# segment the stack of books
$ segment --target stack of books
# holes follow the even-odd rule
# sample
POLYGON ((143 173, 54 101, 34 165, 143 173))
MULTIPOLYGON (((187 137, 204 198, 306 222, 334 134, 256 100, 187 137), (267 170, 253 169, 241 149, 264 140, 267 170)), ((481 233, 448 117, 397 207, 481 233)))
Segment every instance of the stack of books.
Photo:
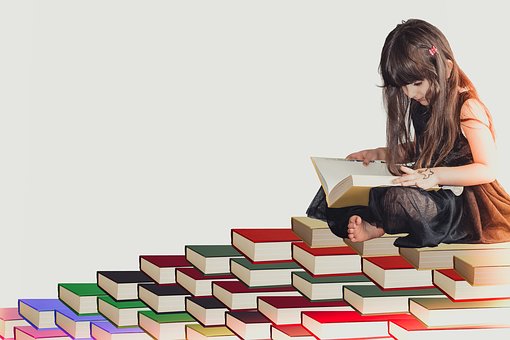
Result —
POLYGON ((139 269, 130 271, 97 271, 95 283, 60 283, 57 288, 58 298, 38 299, 19 299, 18 307, 0 309, 0 339, 97 339, 101 340, 200 339, 345 339, 361 338, 382 339, 474 338, 510 339, 510 243, 483 245, 440 245, 434 248, 397 248, 392 244, 398 235, 385 235, 378 239, 355 243, 335 237, 324 222, 305 217, 292 217, 290 228, 233 228, 229 245, 186 245, 181 255, 140 255, 138 259, 139 269))

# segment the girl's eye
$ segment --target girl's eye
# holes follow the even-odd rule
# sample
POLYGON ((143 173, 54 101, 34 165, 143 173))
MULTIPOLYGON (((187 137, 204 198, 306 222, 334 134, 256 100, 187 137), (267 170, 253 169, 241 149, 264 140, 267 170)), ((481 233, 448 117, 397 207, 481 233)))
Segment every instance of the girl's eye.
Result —
POLYGON ((418 81, 420 82, 414 82, 413 85, 416 86, 420 86, 422 83, 422 81, 418 81))

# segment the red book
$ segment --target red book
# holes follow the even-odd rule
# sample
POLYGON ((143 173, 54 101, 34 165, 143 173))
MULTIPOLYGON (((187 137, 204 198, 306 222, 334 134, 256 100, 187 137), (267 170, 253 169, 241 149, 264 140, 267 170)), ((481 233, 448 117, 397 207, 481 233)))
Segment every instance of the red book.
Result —
POLYGON ((175 272, 176 268, 188 267, 192 267, 192 264, 187 261, 184 255, 141 255, 139 258, 139 268, 156 282, 160 284, 166 284, 175 283, 175 272))
POLYGON ((361 256, 356 253, 353 249, 347 246, 316 248, 312 248, 302 242, 293 244, 293 259, 309 272, 313 275, 331 275, 359 273, 361 272, 361 256))
POLYGON ((252 311, 231 311, 226 313, 226 326, 243 339, 269 339, 271 332, 271 321, 256 309, 252 311))
POLYGON ((433 286, 432 281, 432 270, 418 270, 405 259, 401 256, 379 256, 377 257, 363 257, 362 266, 363 273, 370 278, 383 289, 412 288, 425 287, 429 287, 433 286))
POLYGON ((14 328, 15 335, 15 339, 23 340, 38 339, 49 339, 53 340, 58 339, 72 339, 69 335, 59 328, 45 329, 37 329, 32 326, 18 326, 14 328))
POLYGON ((202 272, 195 268, 177 268, 176 271, 176 282, 188 291, 195 296, 212 296, 212 281, 219 281, 236 280, 236 277, 231 274, 225 275, 206 275, 202 273, 202 272))
POLYGON ((30 324, 24 319, 19 315, 17 306, 10 308, 0 308, 0 338, 7 339, 14 338, 14 327, 19 326, 27 326, 30 324))
POLYGON ((301 313, 305 311, 316 311, 320 310, 337 311, 353 311, 353 308, 343 300, 323 301, 312 301, 303 296, 267 296, 267 297, 258 297, 258 310, 276 324, 297 324, 301 322, 301 313))
POLYGON ((292 260, 292 242, 302 241, 290 228, 286 229, 280 228, 257 228, 243 229, 237 228, 231 230, 231 244, 253 262, 278 261, 288 261, 292 260))
POLYGON ((302 315, 302 325, 309 330, 317 337, 321 339, 344 339, 366 337, 385 337, 389 336, 388 328, 389 326, 389 321, 405 319, 415 319, 412 315, 407 313, 376 315, 363 315, 355 311, 344 311, 332 312, 325 311, 321 312, 304 312, 302 315))
POLYGON ((289 325, 272 325, 271 330, 271 339, 278 340, 294 339, 305 340, 313 340, 317 339, 312 335, 312 333, 305 328, 300 324, 291 324, 289 325))
POLYGON ((212 287, 212 294, 230 308, 234 310, 245 309, 257 309, 257 298, 261 296, 297 296, 302 295, 293 286, 261 287, 250 287, 240 281, 236 280, 237 281, 221 281, 213 282, 212 287))
POLYGON ((433 270, 433 281, 435 285, 453 300, 466 300, 489 299, 506 299, 510 298, 510 284, 486 285, 473 286, 462 277, 453 269, 446 269, 442 270, 433 270))
POLYGON ((394 320, 389 322, 389 333, 397 339, 485 339, 510 339, 510 326, 470 326, 448 327, 428 327, 416 318, 410 319, 394 320))

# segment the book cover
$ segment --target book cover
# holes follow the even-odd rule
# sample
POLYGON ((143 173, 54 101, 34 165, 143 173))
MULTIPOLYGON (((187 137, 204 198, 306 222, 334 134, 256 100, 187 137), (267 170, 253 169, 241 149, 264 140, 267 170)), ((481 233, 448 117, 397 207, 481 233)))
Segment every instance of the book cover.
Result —
POLYGON ((100 322, 91 322, 91 332, 93 339, 100 340, 120 340, 124 339, 128 340, 153 340, 150 335, 145 332, 144 330, 137 326, 125 327, 117 327, 111 323, 107 321, 100 322))
POLYGON ((213 282, 212 287, 212 291, 213 295, 227 306, 230 310, 257 309, 257 298, 260 296, 296 296, 301 295, 292 285, 272 287, 251 287, 237 280, 235 281, 225 281, 213 282))
POLYGON ((418 270, 404 258, 401 256, 378 256, 376 257, 365 257, 362 261, 362 267, 363 273, 373 280, 376 284, 385 289, 411 288, 422 287, 428 287, 433 286, 432 279, 432 270, 418 270))
POLYGON ((319 276, 313 276, 306 272, 292 272, 292 285, 302 294, 312 300, 326 300, 343 299, 343 285, 373 285, 372 281, 367 276, 355 274, 343 275, 319 276))
POLYGON ((141 311, 139 314, 139 326, 154 338, 157 339, 166 339, 170 340, 177 339, 185 339, 185 333, 186 325, 198 323, 188 312, 162 313, 156 313, 153 311, 141 311))
POLYGON ((474 286, 469 283, 453 269, 446 269, 442 270, 433 270, 433 283, 453 300, 463 300, 486 299, 498 299, 505 298, 510 299, 510 284, 490 285, 484 285, 474 286))
POLYGON ((240 338, 232 332, 228 327, 224 326, 214 326, 206 327, 197 323, 192 325, 186 325, 186 340, 203 340, 211 338, 221 340, 236 340, 240 338))
POLYGON ((103 316, 99 314, 95 314, 79 315, 72 310, 68 310, 62 311, 57 310, 55 313, 55 322, 57 326, 63 330, 73 338, 77 339, 85 339, 91 338, 90 328, 91 322, 100 321, 107 321, 103 316))
POLYGON ((399 250, 400 254, 416 268, 419 269, 450 269, 454 268, 453 259, 456 256, 472 255, 473 256, 487 256, 509 258, 510 256, 510 242, 502 242, 504 243, 482 244, 440 244, 436 247, 410 248, 400 248, 399 250))
POLYGON ((390 321, 389 328, 389 333, 397 339, 480 339, 484 338, 489 339, 506 339, 510 338, 510 326, 478 326, 444 327, 428 327, 418 320, 416 319, 405 319, 403 320, 396 320, 390 321))
POLYGON ((185 297, 192 295, 179 284, 140 284, 138 288, 139 292, 138 294, 141 301, 143 302, 156 312, 160 313, 177 312, 181 312, 185 310, 185 297))
POLYGON ((271 326, 272 322, 260 312, 256 310, 251 311, 231 311, 226 313, 226 326, 243 339, 269 339, 271 335, 271 326))
POLYGON ((501 285, 510 284, 510 256, 502 256, 478 254, 476 255, 458 255, 454 256, 454 270, 472 285, 501 285))
POLYGON ((310 157, 325 193, 328 206, 332 208, 339 208, 360 205, 368 206, 368 197, 370 188, 378 186, 390 186, 395 185, 391 182, 398 177, 389 172, 385 163, 380 161, 375 161, 366 166, 362 162, 353 160, 347 160, 343 158, 310 157))
POLYGON ((447 297, 441 298, 410 298, 410 312, 429 327, 469 326, 504 325, 510 326, 509 320, 510 310, 510 299, 470 301, 453 301, 447 297))
POLYGON ((231 245, 189 245, 185 246, 186 259, 195 267, 205 274, 218 274, 227 273, 230 271, 229 260, 236 257, 242 257, 243 255, 231 245))
POLYGON ((212 296, 212 282, 221 281, 229 281, 238 280, 235 276, 230 273, 207 275, 203 274, 202 272, 195 268, 178 268, 176 271, 176 282, 188 291, 194 296, 212 296))
POLYGON ((117 300, 134 300, 138 299, 138 293, 137 286, 141 283, 153 283, 154 281, 147 275, 141 271, 97 271, 97 285, 112 297, 117 300))
POLYGON ((57 326, 55 322, 55 311, 66 311, 70 309, 62 302, 58 299, 18 299, 18 313, 33 326, 39 329, 45 329, 56 328, 57 326))
POLYGON ((175 269, 183 267, 192 267, 192 264, 186 259, 185 255, 139 255, 139 269, 146 274, 157 283, 162 284, 166 284, 175 283, 175 269))
POLYGON ((321 301, 311 301, 303 296, 267 296, 258 298, 258 310, 274 323, 279 325, 282 324, 296 324, 301 322, 301 313, 305 311, 317 311, 321 310, 338 311, 353 311, 352 307, 346 302, 343 300, 321 301))
POLYGON ((127 326, 132 327, 138 325, 138 311, 150 310, 146 304, 139 300, 120 301, 116 300, 109 296, 98 297, 98 311, 117 327, 123 327, 127 326))
POLYGON ((344 240, 332 233, 327 223, 324 221, 304 216, 297 216, 295 217, 291 217, 291 228, 295 234, 309 246, 313 248, 320 247, 329 247, 344 246, 345 244, 344 240))
POLYGON ((300 243, 294 243, 292 247, 292 255, 294 260, 313 275, 330 275, 354 273, 361 273, 361 258, 354 250, 347 246, 333 247, 312 248, 302 242, 300 243))
POLYGON ((316 339, 311 332, 306 329, 305 327, 300 324, 292 324, 288 325, 271 325, 271 339, 278 340, 290 340, 294 339, 299 340, 314 340, 316 339))
POLYGON ((231 272, 240 280, 249 286, 254 287, 266 286, 291 285, 291 273, 295 271, 301 271, 303 270, 300 265, 295 262, 257 263, 253 263, 245 258, 233 258, 231 261, 231 272))
POLYGON ((376 256, 392 256, 399 255, 399 248, 394 245, 394 241, 399 237, 407 235, 405 234, 384 234, 380 237, 360 242, 353 242, 347 238, 344 239, 345 244, 354 249, 357 253, 363 257, 376 256))
POLYGON ((9 339, 14 337, 14 327, 19 326, 28 326, 29 324, 23 317, 19 315, 17 306, 10 308, 0 308, 0 337, 4 339, 9 339))
POLYGON ((58 283, 58 298, 78 314, 93 314, 98 313, 97 308, 97 297, 107 295, 107 293, 98 286, 97 283, 58 283))
POLYGON ((395 320, 414 318, 413 316, 407 313, 388 314, 380 315, 363 315, 356 311, 338 311, 334 312, 324 311, 316 311, 314 312, 303 312, 302 319, 302 323, 304 327, 311 331, 314 335, 320 339, 338 339, 340 335, 342 339, 356 338, 385 337, 389 336, 388 326, 390 321, 395 320))
POLYGON ((231 244, 245 256, 253 262, 278 261, 288 261, 292 260, 291 242, 302 241, 290 228, 247 228, 243 229, 239 228, 231 229, 231 244))
POLYGON ((225 314, 228 310, 228 307, 215 297, 211 296, 206 296, 202 297, 186 297, 186 311, 203 325, 208 326, 216 326, 225 325, 225 314))
POLYGON ((63 339, 72 339, 64 331, 58 328, 42 329, 38 329, 32 326, 16 326, 14 329, 14 339, 22 340, 29 339, 46 339, 50 340, 63 339))
POLYGON ((402 313, 409 313, 409 299, 416 297, 443 297, 444 295, 439 289, 435 288, 403 289, 383 290, 375 285, 352 286, 346 285, 343 289, 344 300, 362 314, 402 313))

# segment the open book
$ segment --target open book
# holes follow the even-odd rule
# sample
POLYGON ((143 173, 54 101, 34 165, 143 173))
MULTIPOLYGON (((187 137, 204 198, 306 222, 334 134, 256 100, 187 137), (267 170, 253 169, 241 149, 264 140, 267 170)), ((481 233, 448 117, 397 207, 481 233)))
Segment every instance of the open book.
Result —
MULTIPOLYGON (((392 175, 388 170, 386 164, 382 161, 374 161, 365 167, 361 161, 349 160, 341 158, 310 157, 314 166, 326 195, 326 199, 329 207, 334 208, 338 208, 357 205, 368 205, 369 188, 380 186, 390 186, 399 185, 392 182, 397 176, 392 175)), ((463 186, 451 186, 443 185, 433 187, 426 190, 440 190, 438 189, 450 190, 458 197, 463 191, 463 186)))
POLYGON ((368 198, 370 188, 378 186, 388 186, 395 185, 391 182, 398 177, 388 171, 386 163, 379 161, 370 162, 368 166, 364 166, 361 161, 349 160, 342 158, 311 157, 311 159, 326 195, 326 200, 330 208, 337 208, 358 205, 368 205, 368 198))

